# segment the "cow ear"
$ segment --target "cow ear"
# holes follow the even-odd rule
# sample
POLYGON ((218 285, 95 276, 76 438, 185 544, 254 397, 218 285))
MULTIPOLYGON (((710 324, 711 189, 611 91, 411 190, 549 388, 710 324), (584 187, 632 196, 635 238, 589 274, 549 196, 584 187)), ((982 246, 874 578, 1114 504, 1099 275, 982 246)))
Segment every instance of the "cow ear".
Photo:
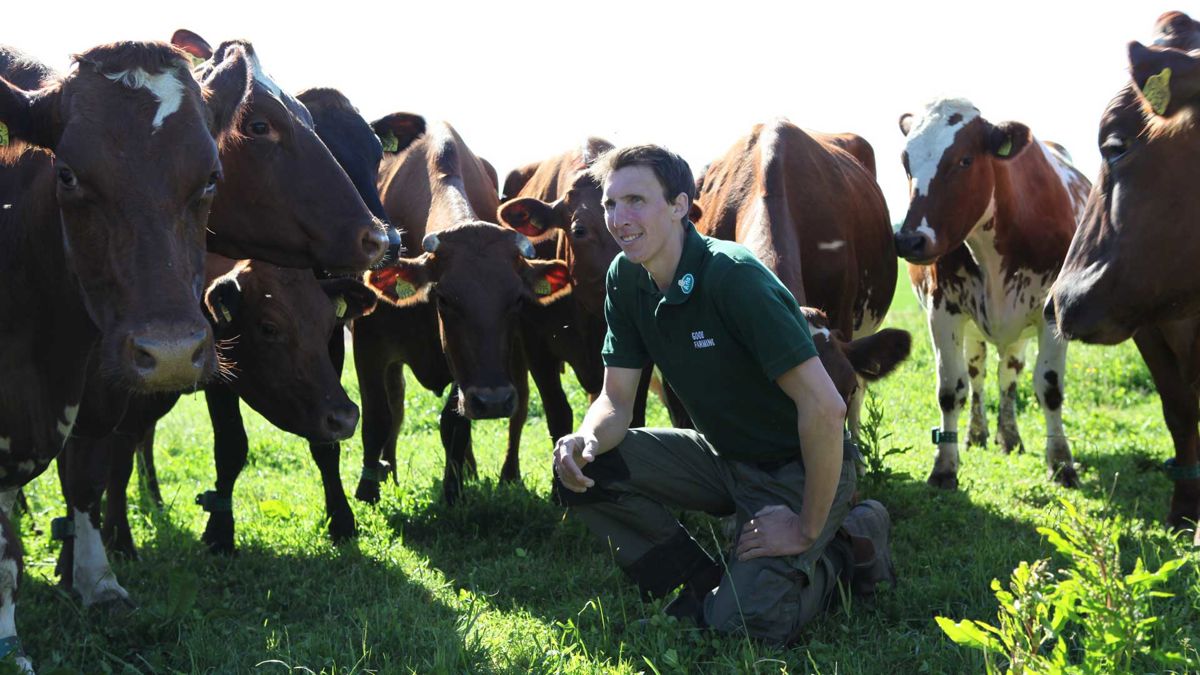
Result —
POLYGON ((173 34, 171 40, 171 44, 179 48, 188 54, 193 58, 202 62, 211 59, 213 55, 213 49, 204 39, 197 34, 187 29, 178 29, 173 34))
POLYGON ((528 259, 526 263, 525 280, 531 291, 541 305, 548 305, 568 295, 572 290, 570 274, 567 265, 561 260, 550 260, 528 259))
POLYGON ((334 307, 335 318, 342 321, 347 321, 368 315, 375 309, 379 297, 372 289, 355 279, 338 278, 319 281, 322 289, 330 298, 334 307))
POLYGON ((365 279, 367 285, 374 289, 380 297, 390 304, 401 307, 417 304, 427 300, 429 290, 433 282, 433 275, 428 255, 423 255, 417 258, 402 258, 382 268, 366 272, 365 279))
POLYGON ((203 82, 206 103, 213 116, 214 127, 212 131, 216 137, 223 138, 238 127, 238 121, 244 109, 245 102, 253 86, 252 66, 243 49, 236 45, 231 45, 227 50, 221 65, 213 70, 203 82))
POLYGON ((500 224, 519 232, 527 237, 535 238, 540 236, 552 227, 566 227, 559 207, 562 201, 550 204, 531 197, 510 200, 502 204, 498 209, 497 216, 500 224))
POLYGON ((218 333, 232 325, 240 309, 242 301, 242 293, 235 275, 231 274, 220 278, 211 285, 206 292, 204 305, 210 321, 215 327, 218 333))
POLYGON ((56 144, 60 133, 59 106, 61 95, 61 87, 58 83, 36 91, 25 91, 0 77, 0 147, 4 147, 16 140, 52 150, 56 144))
POLYGON ((988 149, 994 157, 1003 160, 1007 160, 1017 156, 1030 140, 1031 136, 1029 128, 1022 123, 1011 121, 1007 121, 990 126, 987 139, 988 149))
POLYGON ((848 342, 846 349, 846 354, 856 373, 868 381, 875 381, 888 375, 902 362, 908 357, 911 349, 911 336, 909 332, 899 329, 884 329, 874 334, 848 342))
POLYGON ((693 224, 699 221, 703 214, 703 210, 693 199, 689 208, 688 218, 693 224))
POLYGON ((1128 48, 1131 76, 1146 105, 1154 114, 1165 117, 1172 116, 1200 94, 1200 58, 1179 50, 1146 47, 1137 42, 1130 42, 1128 48))
POLYGON ((912 126, 914 116, 910 113, 903 113, 899 119, 899 127, 903 135, 906 136, 910 133, 912 126))
POLYGON ((371 127, 380 139, 385 153, 400 153, 426 132, 426 121, 422 116, 410 113, 398 112, 390 114, 371 123, 371 127))

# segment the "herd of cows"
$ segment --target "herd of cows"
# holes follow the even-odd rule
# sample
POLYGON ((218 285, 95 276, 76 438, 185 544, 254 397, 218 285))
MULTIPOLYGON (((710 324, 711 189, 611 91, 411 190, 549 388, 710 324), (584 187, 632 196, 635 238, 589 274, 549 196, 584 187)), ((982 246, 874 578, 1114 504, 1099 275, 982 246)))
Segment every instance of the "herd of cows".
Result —
MULTIPOLYGON (((339 442, 353 435, 360 413, 339 383, 349 323, 361 396, 363 470, 354 496, 372 504, 397 463, 397 439, 404 417, 406 366, 423 388, 448 393, 440 417, 445 499, 454 502, 473 469, 471 419, 510 419, 502 480, 520 480, 518 445, 526 418, 530 375, 541 394, 551 438, 570 433, 574 419, 560 380, 566 363, 592 396, 601 388, 605 272, 619 249, 606 228, 600 189, 587 167, 612 145, 595 137, 558 156, 513 170, 503 182, 450 125, 399 112, 369 123, 333 88, 288 94, 267 75, 251 43, 231 40, 214 49, 198 35, 180 30, 171 43, 118 43, 84 51, 66 76, 0 47, 0 495, 0 650, 33 672, 17 641, 14 610, 23 561, 9 516, 20 489, 57 459, 68 516, 53 523, 63 546, 58 572, 85 604, 130 601, 109 567, 106 551, 134 552, 124 501, 136 451, 151 448, 155 424, 184 392, 203 386, 213 426, 217 473, 215 489, 196 498, 210 516, 202 539, 214 552, 234 550, 233 488, 248 455, 239 399, 282 429, 307 438, 323 482, 332 539, 354 537, 356 524, 339 476, 339 442)), ((1067 339, 1112 343, 1133 337, 1157 385, 1177 455, 1166 467, 1175 485, 1167 522, 1182 529, 1200 516, 1200 468, 1197 464, 1200 367, 1200 239, 1184 231, 1200 200, 1191 183, 1200 128, 1200 25, 1179 12, 1159 17, 1153 46, 1129 45, 1131 80, 1104 113, 1099 139, 1104 162, 1095 187, 1075 169, 1065 149, 1035 137, 1024 123, 988 121, 968 100, 942 99, 900 119, 912 203, 896 232, 877 184, 873 148, 858 135, 807 132, 782 119, 759 125, 701 172, 691 218, 703 234, 744 243, 774 272, 805 308, 822 361, 849 403, 849 423, 856 432, 864 383, 886 375, 909 354, 909 333, 880 328, 895 290, 898 257, 906 260, 933 337, 941 413, 930 485, 955 490, 959 463, 959 417, 969 403, 968 444, 988 442, 982 390, 987 343, 1000 354, 999 441, 1006 452, 1023 447, 1013 403, 1029 340, 1037 336, 1034 384, 1045 418, 1048 475, 1069 488, 1079 483, 1061 417, 1067 339)), ((660 389, 676 425, 690 424, 665 381, 660 389)), ((647 371, 639 399, 642 409, 654 375, 647 371)))

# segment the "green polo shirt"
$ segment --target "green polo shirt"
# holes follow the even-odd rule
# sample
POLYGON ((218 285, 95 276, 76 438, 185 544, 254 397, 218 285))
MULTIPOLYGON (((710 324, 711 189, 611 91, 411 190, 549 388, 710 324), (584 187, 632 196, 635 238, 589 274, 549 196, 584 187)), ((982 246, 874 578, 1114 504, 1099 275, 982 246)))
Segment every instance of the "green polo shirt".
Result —
POLYGON ((658 366, 683 403, 696 426, 722 457, 735 460, 766 461, 798 457, 799 449, 796 405, 774 381, 782 374, 817 354, 808 327, 793 296, 773 273, 741 245, 700 235, 689 221, 680 262, 665 297, 646 270, 619 253, 608 270, 605 314, 609 326, 602 354, 606 366, 639 369, 652 362, 658 366))

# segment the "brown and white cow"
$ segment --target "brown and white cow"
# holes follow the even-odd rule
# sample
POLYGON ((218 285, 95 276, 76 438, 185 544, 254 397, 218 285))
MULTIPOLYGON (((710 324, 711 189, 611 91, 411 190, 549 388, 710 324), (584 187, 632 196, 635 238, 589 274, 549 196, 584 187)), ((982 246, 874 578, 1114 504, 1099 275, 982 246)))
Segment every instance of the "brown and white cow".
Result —
POLYGON ((1168 474, 1175 482, 1167 522, 1174 527, 1184 527, 1200 519, 1200 437, 1197 432, 1200 410, 1200 278, 1194 262, 1200 254, 1200 237, 1189 235, 1200 219, 1200 201, 1192 181, 1200 165, 1200 55, 1184 51, 1200 47, 1200 25, 1182 12, 1170 12, 1158 18, 1154 46, 1128 45, 1132 82, 1119 92, 1102 115, 1098 141, 1103 161, 1096 185, 1045 310, 1067 338, 1112 345, 1132 336, 1153 377, 1175 448, 1175 457, 1168 465, 1168 474))
POLYGON ((927 315, 937 366, 941 427, 933 433, 938 452, 928 482, 936 487, 956 489, 959 464, 958 418, 966 403, 970 386, 971 414, 969 443, 986 445, 988 435, 983 400, 986 342, 995 345, 1000 356, 998 437, 1005 452, 1024 449, 1016 423, 1016 379, 1024 367, 1027 342, 1035 334, 1039 342, 1033 383, 1047 423, 1046 461, 1051 475, 1064 485, 1075 486, 1078 481, 1061 418, 1066 345, 1043 320, 1041 308, 1049 288, 1057 275, 1090 185, 1056 147, 1036 140, 1027 126, 1018 122, 991 123, 966 99, 939 99, 928 103, 920 113, 902 115, 899 126, 907 138, 902 160, 910 182, 910 207, 895 240, 898 254, 910 262, 910 280, 927 315))
MULTIPOLYGON (((7 515, 16 490, 44 470, 72 433, 91 359, 98 359, 96 369, 124 391, 173 391, 193 387, 213 370, 215 361, 211 332, 198 307, 202 287, 205 226, 221 173, 217 141, 239 116, 250 80, 249 62, 238 49, 200 85, 190 75, 185 55, 166 44, 125 42, 93 48, 75 57, 76 66, 67 76, 42 79, 36 92, 21 89, 0 78, 0 116, 8 146, 0 152, 0 317, 0 503, 0 642, 8 653, 18 648, 12 612, 23 560, 7 515)), ((85 525, 79 535, 88 556, 100 551, 98 531, 85 525)), ((107 580, 97 578, 96 597, 105 597, 107 580)))
POLYGON ((208 250, 232 258, 252 258, 283 266, 361 272, 379 261, 388 246, 384 225, 368 211, 354 185, 315 132, 313 120, 305 106, 274 82, 264 70, 252 44, 241 40, 223 42, 215 51, 203 39, 190 31, 178 30, 171 42, 201 61, 194 74, 201 79, 235 53, 245 53, 252 65, 253 85, 247 107, 239 119, 237 141, 223 144, 221 157, 225 181, 218 199, 214 202, 209 227, 208 250))
MULTIPOLYGON (((864 139, 848 134, 834 136, 801 130, 785 119, 756 125, 748 136, 738 140, 724 156, 711 164, 702 175, 697 202, 701 214, 695 224, 700 233, 744 244, 775 273, 801 304, 822 309, 836 331, 852 340, 875 332, 882 322, 893 297, 896 281, 896 262, 887 207, 867 163, 873 166, 873 151, 864 139), (859 153, 853 156, 841 148, 847 144, 859 153)), ((862 393, 860 387, 847 412, 852 432, 856 433, 862 393)))
POLYGON ((418 115, 394 113, 372 123, 386 150, 379 177, 379 189, 387 216, 401 230, 407 250, 424 252, 417 258, 403 258, 368 275, 386 302, 353 327, 354 354, 363 408, 364 473, 356 496, 365 501, 378 501, 380 480, 388 467, 379 461, 385 455, 394 468, 395 443, 403 417, 405 364, 423 385, 437 391, 454 381, 439 421, 447 461, 442 488, 447 501, 453 502, 461 491, 464 467, 470 467, 470 420, 503 417, 510 418, 508 453, 501 474, 502 481, 519 479, 518 442, 527 411, 528 389, 518 341, 518 315, 529 304, 544 305, 570 292, 568 272, 562 261, 534 261, 534 248, 525 236, 481 219, 497 212, 497 187, 484 166, 448 123, 429 125, 418 115))

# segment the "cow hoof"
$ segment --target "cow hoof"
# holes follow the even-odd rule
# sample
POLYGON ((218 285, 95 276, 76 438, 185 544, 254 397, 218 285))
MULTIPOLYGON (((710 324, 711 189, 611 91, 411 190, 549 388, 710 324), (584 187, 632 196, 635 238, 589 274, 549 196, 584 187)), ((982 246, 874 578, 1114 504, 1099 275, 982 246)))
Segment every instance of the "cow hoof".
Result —
POLYGON ((979 430, 972 429, 969 434, 968 439, 968 447, 975 447, 986 448, 988 444, 989 438, 987 429, 979 430))
POLYGON ((355 494, 355 498, 359 501, 373 505, 378 504, 381 498, 380 482, 366 479, 361 479, 358 485, 355 494))
POLYGON ((331 517, 328 528, 328 533, 333 543, 338 544, 344 543, 356 537, 357 533, 356 523, 353 515, 348 513, 340 516, 336 515, 331 517))
POLYGON ((93 600, 89 607, 92 611, 97 611, 109 618, 118 618, 127 616, 132 613, 137 609, 137 605, 126 595, 115 594, 110 597, 101 596, 93 600))
POLYGON ((1050 478, 1064 487, 1071 489, 1075 489, 1080 486, 1080 482, 1078 474, 1074 466, 1069 464, 1064 464, 1055 469, 1051 469, 1050 474, 1050 478))
POLYGON ((207 545, 211 553, 227 555, 235 553, 234 538, 234 531, 232 514, 227 512, 215 512, 211 514, 201 540, 207 545))
POLYGON ((1022 454, 1025 452, 1023 442, 1019 439, 1012 441, 1001 439, 1002 452, 1006 455, 1011 455, 1014 451, 1018 454, 1022 454))
POLYGON ((954 472, 935 472, 931 474, 927 480, 928 484, 933 487, 944 490, 957 490, 958 486, 957 474, 954 472))

